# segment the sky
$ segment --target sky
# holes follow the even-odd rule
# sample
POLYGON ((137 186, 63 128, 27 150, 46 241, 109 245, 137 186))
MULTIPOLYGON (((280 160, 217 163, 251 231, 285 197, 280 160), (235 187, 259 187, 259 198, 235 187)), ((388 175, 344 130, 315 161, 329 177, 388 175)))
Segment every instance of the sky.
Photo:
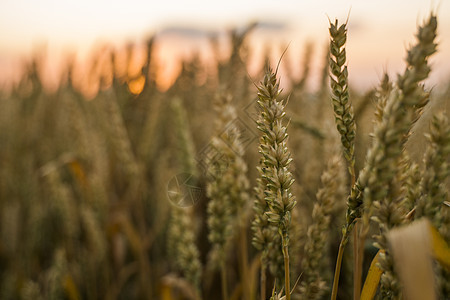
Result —
MULTIPOLYGON (((365 88, 376 85, 385 70, 393 74, 404 69, 405 50, 413 42, 417 26, 433 11, 437 12, 439 22, 438 29, 439 52, 432 60, 433 72, 430 80, 433 85, 444 84, 446 78, 450 78, 450 1, 412 0, 407 1, 393 0, 309 0, 233 0, 221 1, 199 0, 168 0, 162 1, 118 0, 0 0, 0 82, 12 76, 20 59, 28 56, 43 44, 51 57, 58 58, 69 52, 82 56, 100 43, 105 42, 118 46, 129 41, 142 41, 151 35, 167 32, 166 28, 184 28, 220 31, 235 26, 240 27, 252 21, 261 21, 270 24, 285 24, 284 28, 260 29, 253 41, 254 45, 269 43, 275 47, 290 44, 288 51, 294 62, 301 59, 302 50, 307 42, 315 44, 315 66, 319 66, 328 37, 328 19, 338 18, 342 22, 346 20, 350 11, 347 49, 350 82, 365 88)), ((167 61, 184 48, 169 42, 165 52, 167 61)), ((192 47, 192 43, 180 40, 179 44, 192 47)), ((199 38, 193 36, 194 45, 199 38)))

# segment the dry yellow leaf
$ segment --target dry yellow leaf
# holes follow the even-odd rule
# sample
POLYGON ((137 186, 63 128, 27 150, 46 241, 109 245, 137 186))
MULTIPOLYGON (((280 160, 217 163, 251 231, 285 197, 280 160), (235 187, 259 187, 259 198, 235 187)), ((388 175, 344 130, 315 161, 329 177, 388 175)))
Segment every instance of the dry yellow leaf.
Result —
MULTIPOLYGON (((431 224, 427 219, 423 218, 410 224, 410 225, 395 229, 388 233, 388 238, 394 259, 395 267, 403 286, 404 298, 409 300, 432 299, 436 299, 436 294, 434 288, 434 276, 431 259, 432 255, 443 266, 450 269, 450 249, 437 230, 431 224)), ((374 298, 383 271, 377 265, 380 251, 378 252, 371 264, 361 295, 361 300, 370 300, 374 298)))
POLYGON ((371 264, 364 284, 360 299, 363 300, 370 300, 374 298, 381 276, 383 272, 378 266, 378 259, 380 252, 381 251, 378 251, 371 264))
POLYGON ((432 242, 433 254, 437 261, 438 261, 445 267, 450 270, 450 249, 449 247, 436 229, 430 224, 429 229, 430 227, 430 232, 432 240, 432 242))

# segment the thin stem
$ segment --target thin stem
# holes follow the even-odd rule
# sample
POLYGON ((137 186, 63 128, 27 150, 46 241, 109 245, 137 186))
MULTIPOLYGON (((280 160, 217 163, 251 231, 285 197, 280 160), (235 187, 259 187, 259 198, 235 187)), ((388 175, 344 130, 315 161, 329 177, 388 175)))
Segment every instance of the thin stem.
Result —
POLYGON ((240 226, 239 238, 240 240, 240 267, 241 277, 243 288, 243 295, 245 299, 250 299, 250 288, 249 279, 248 264, 247 241, 247 237, 246 230, 245 226, 240 226))
POLYGON ((359 223, 357 219, 355 223, 355 228, 353 229, 354 259, 354 295, 353 299, 356 300, 360 300, 361 286, 362 261, 360 249, 364 249, 361 244, 358 236, 359 230, 359 223))
POLYGON ((344 251, 348 236, 347 235, 343 235, 343 236, 340 243, 339 248, 336 264, 336 266, 334 276, 331 300, 336 300, 337 296, 339 280, 340 273, 343 256, 344 251))
MULTIPOLYGON (((358 265, 356 266, 359 270, 360 277, 359 288, 359 296, 361 292, 361 283, 362 277, 361 279, 362 273, 362 267, 364 259, 364 247, 361 245, 364 245, 366 240, 369 229, 369 227, 362 222, 360 222, 359 242, 358 257, 358 265)), ((360 298, 358 295, 358 299, 360 298)), ((356 232, 356 227, 355 230, 356 232)))
MULTIPOLYGON (((261 258, 261 267, 260 286, 260 292, 261 300, 266 300, 266 268, 265 259, 263 258, 261 258)), ((263 255, 264 257, 264 254, 263 255)))
POLYGON ((354 164, 350 166, 350 170, 351 182, 351 187, 354 187, 356 182, 356 175, 355 171, 354 164))
POLYGON ((285 290, 286 300, 290 300, 290 277, 289 262, 288 243, 288 237, 287 233, 283 233, 282 236, 283 254, 284 258, 285 278, 285 290))
POLYGON ((221 262, 221 275, 222 293, 222 299, 224 300, 228 300, 227 281, 227 275, 226 268, 226 264, 224 259, 222 259, 221 262))
MULTIPOLYGON (((360 248, 363 248, 359 242, 358 220, 355 221, 355 227, 353 230, 353 243, 354 263, 353 293, 353 300, 360 300, 361 284, 362 263, 360 266, 360 248)), ((355 186, 356 181, 356 177, 354 165, 354 161, 350 166, 349 171, 350 169, 351 181, 351 189, 355 186)))

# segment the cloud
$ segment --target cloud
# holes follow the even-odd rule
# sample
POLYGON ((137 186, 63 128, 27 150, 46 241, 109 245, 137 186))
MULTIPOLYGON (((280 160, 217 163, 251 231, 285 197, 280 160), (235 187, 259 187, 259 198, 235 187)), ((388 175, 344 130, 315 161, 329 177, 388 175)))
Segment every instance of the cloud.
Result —
POLYGON ((158 34, 158 36, 172 36, 183 37, 194 38, 194 39, 198 38, 202 38, 214 36, 218 34, 218 32, 210 30, 190 27, 186 26, 170 26, 161 30, 158 34))

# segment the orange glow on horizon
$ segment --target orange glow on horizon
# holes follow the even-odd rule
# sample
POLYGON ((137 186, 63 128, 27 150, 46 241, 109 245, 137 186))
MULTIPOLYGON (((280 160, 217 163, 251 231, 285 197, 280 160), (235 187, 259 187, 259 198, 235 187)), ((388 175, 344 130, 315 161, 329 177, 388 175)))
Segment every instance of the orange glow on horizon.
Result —
MULTIPOLYGON (((131 93, 140 95, 145 83, 145 78, 141 73, 146 55, 143 44, 137 44, 133 46, 131 61, 127 62, 126 57, 126 44, 121 48, 100 47, 88 54, 78 57, 74 64, 74 85, 84 94, 91 98, 99 88, 104 89, 112 84, 112 66, 110 60, 110 50, 116 51, 117 55, 114 67, 118 76, 126 82, 131 93), (102 79, 102 84, 97 83, 99 75, 102 79)), ((217 65, 216 58, 222 61, 228 59, 229 53, 223 52, 219 58, 215 57, 210 46, 207 42, 189 41, 185 39, 167 38, 155 43, 152 55, 152 77, 160 91, 166 91, 171 87, 181 72, 183 62, 198 56, 205 69, 205 74, 214 75, 217 65)), ((393 76, 397 73, 403 71, 407 46, 401 40, 389 39, 390 47, 379 49, 372 49, 363 43, 355 43, 355 39, 360 38, 349 36, 347 51, 350 84, 353 88, 359 86, 359 90, 374 87, 382 77, 382 73, 386 71, 393 76), (368 57, 373 66, 368 64, 368 57)), ((64 76, 68 55, 55 56, 54 52, 39 54, 43 57, 41 75, 44 85, 51 91, 55 91, 60 83, 66 81, 64 76)), ((284 77, 286 66, 290 69, 294 78, 298 78, 303 69, 303 58, 306 42, 296 42, 291 43, 280 67, 280 76, 284 77)), ((256 34, 249 37, 249 43, 253 45, 249 50, 249 59, 246 64, 250 77, 257 76, 264 59, 267 41, 271 38, 265 38, 256 34)), ((314 44, 314 52, 311 63, 311 70, 309 85, 313 89, 317 86, 323 66, 326 43, 314 44)), ((23 72, 17 71, 22 67, 11 62, 9 68, 3 69, 3 72, 17 75, 7 77, 3 81, 0 75, 0 86, 9 86, 5 83, 17 82, 23 72)), ((288 43, 282 39, 276 43, 272 43, 270 59, 272 65, 276 64, 282 52, 288 43)), ((429 81, 433 85, 443 85, 442 78, 448 78, 450 74, 449 68, 442 68, 437 71, 433 69, 429 81)), ((450 61, 450 53, 438 53, 440 57, 450 61)), ((432 64, 438 59, 433 56, 432 64)), ((251 78, 256 82, 260 78, 251 78)), ((414 39, 411 33, 410 42, 414 39)), ((371 41, 366 41, 369 46, 371 41)), ((287 83, 282 80, 282 84, 287 83)))
MULTIPOLYGON (((129 4, 114 2, 80 0, 76 2, 43 0, 38 3, 26 0, 0 2, 0 67, 0 88, 20 80, 23 57, 31 57, 32 49, 39 40, 45 40, 45 57, 42 74, 45 85, 54 91, 63 80, 68 53, 76 57, 74 81, 77 88, 91 95, 98 89, 110 86, 112 78, 108 54, 110 48, 118 49, 119 56, 116 60, 116 73, 137 92, 142 82, 133 80, 140 75, 145 55, 143 48, 146 36, 156 36, 151 74, 160 90, 167 90, 175 81, 182 69, 181 62, 194 57, 197 53, 205 68, 205 74, 214 74, 216 65, 214 50, 208 40, 208 34, 223 35, 229 28, 239 28, 253 20, 262 21, 261 25, 249 36, 250 54, 247 66, 251 76, 256 75, 267 47, 271 49, 271 63, 275 65, 283 49, 290 44, 283 68, 291 69, 294 77, 302 72, 304 47, 308 41, 314 44, 314 53, 312 58, 310 84, 314 88, 318 81, 323 64, 325 47, 328 41, 328 25, 327 14, 332 19, 337 16, 342 22, 347 17, 349 8, 352 7, 349 22, 347 53, 350 85, 360 90, 365 90, 376 85, 385 71, 394 76, 403 69, 406 50, 413 41, 417 27, 433 8, 432 2, 413 0, 404 3, 381 0, 376 3, 350 0, 342 1, 320 0, 313 2, 284 1, 276 4, 266 1, 250 1, 246 2, 230 0, 226 7, 219 7, 203 0, 203 11, 180 1, 178 6, 171 3, 150 4, 146 1, 130 0, 129 4), (132 62, 127 62, 127 43, 134 44, 132 62), (178 29, 178 36, 172 35, 169 29, 178 29), (100 47, 99 36, 108 47, 100 47), (101 85, 97 82, 96 76, 101 76, 103 81, 101 85)), ((446 86, 450 73, 450 2, 442 2, 436 10, 439 22, 438 35, 439 44, 438 51, 432 58, 432 71, 428 83, 433 86, 446 86)), ((230 51, 228 41, 220 43, 220 60, 226 59, 230 51)))

